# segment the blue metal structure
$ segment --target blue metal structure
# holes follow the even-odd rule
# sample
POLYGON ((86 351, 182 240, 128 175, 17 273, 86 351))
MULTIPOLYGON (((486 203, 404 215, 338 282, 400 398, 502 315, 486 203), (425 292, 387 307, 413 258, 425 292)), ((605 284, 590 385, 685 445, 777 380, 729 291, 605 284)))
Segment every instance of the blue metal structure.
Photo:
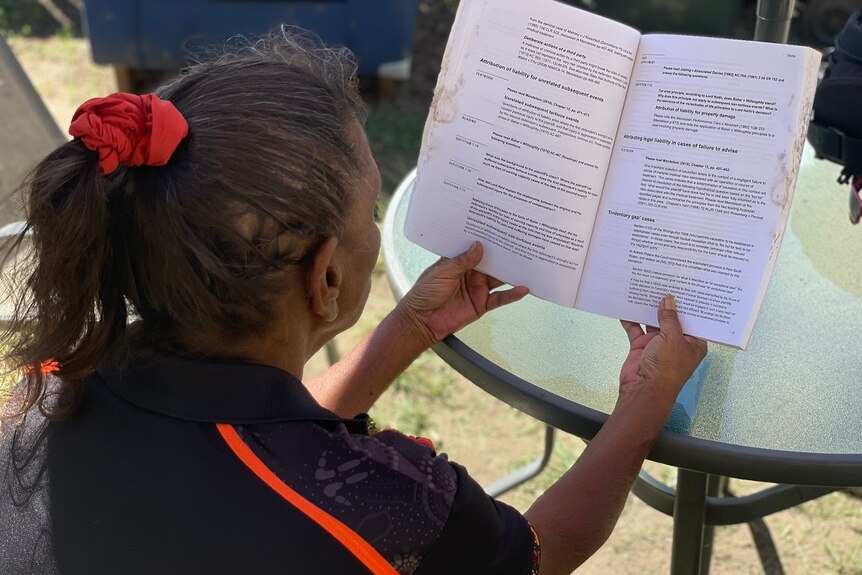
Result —
POLYGON ((163 71, 177 70, 188 64, 188 52, 204 46, 216 44, 238 34, 249 36, 259 35, 281 24, 291 24, 314 31, 328 44, 347 46, 356 54, 361 75, 374 76, 380 63, 399 60, 410 55, 417 4, 416 0, 91 0, 86 0, 83 20, 86 32, 91 41, 93 58, 97 63, 110 64, 129 69, 163 71))

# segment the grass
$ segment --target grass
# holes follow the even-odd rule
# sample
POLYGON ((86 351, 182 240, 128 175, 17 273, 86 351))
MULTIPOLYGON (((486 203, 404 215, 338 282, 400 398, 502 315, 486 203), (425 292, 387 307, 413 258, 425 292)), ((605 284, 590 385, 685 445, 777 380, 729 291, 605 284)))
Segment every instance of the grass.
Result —
POLYGON ((1 410, 6 401, 11 395, 13 389, 17 381, 16 377, 3 373, 5 374, 0 375, 0 410, 1 410))
POLYGON ((453 409, 452 382, 454 375, 432 352, 426 352, 392 384, 385 397, 372 408, 371 414, 379 428, 395 428, 412 435, 433 435, 432 439, 443 440, 443 435, 435 426, 436 414, 453 409))
POLYGON ((388 103, 372 104, 366 124, 366 131, 371 149, 380 169, 382 181, 382 208, 384 208, 398 184, 409 171, 415 166, 419 151, 425 113, 388 103))
MULTIPOLYGON (((10 372, 5 364, 6 351, 2 350, 0 353, 0 377, 0 413, 2 413, 7 401, 12 395, 13 390, 21 379, 20 373, 16 373, 10 372)), ((0 419, 0 425, 2 425, 2 419, 0 419)))
POLYGON ((857 545, 855 548, 848 551, 839 549, 827 541, 825 548, 831 561, 830 568, 833 573, 844 575, 857 575, 862 574, 862 568, 859 564, 859 558, 862 553, 862 545, 857 545))

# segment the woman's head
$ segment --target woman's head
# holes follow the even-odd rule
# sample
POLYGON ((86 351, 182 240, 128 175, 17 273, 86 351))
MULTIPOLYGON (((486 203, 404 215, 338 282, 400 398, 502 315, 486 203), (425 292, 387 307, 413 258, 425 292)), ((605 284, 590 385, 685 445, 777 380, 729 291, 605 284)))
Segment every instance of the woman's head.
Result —
MULTIPOLYGON (((138 314, 141 318, 141 341, 198 352, 202 341, 260 336, 270 330, 286 290, 308 288, 301 282, 327 238, 337 238, 337 257, 347 250, 376 251, 380 239, 355 237, 374 233, 357 225, 354 212, 365 209, 369 198, 355 191, 359 183, 377 177, 361 127, 364 110, 356 88, 355 64, 347 51, 325 48, 315 36, 284 29, 256 42, 233 46, 216 60, 192 67, 156 94, 173 104, 188 123, 188 133, 164 166, 121 167, 106 176, 99 175, 98 155, 76 138, 49 155, 24 182, 37 267, 27 280, 28 302, 20 308, 14 329, 22 334, 13 347, 12 359, 23 367, 53 358, 59 363, 61 377, 75 382, 112 353, 124 338, 129 314, 138 314)), ((347 278, 339 297, 368 279, 347 278)), ((343 308, 365 298, 361 293, 342 303, 341 316, 354 312, 343 308)))
POLYGON ((308 299, 308 309, 312 315, 316 341, 311 349, 316 349, 337 333, 356 322, 364 306, 370 291, 371 273, 376 262, 380 246, 380 232, 376 222, 377 201, 381 184, 380 174, 371 153, 362 127, 354 120, 349 129, 349 142, 357 161, 357 167, 350 176, 351 202, 345 216, 341 237, 328 236, 309 256, 309 261, 304 270, 304 293, 308 299))

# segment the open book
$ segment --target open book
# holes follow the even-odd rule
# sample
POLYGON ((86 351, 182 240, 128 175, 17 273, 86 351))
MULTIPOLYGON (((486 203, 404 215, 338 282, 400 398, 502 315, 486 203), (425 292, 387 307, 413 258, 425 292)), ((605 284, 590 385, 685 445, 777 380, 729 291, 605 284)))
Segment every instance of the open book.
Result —
POLYGON ((452 258, 478 238, 486 249, 478 269, 513 285, 527 285, 535 296, 590 312, 655 325, 657 304, 666 293, 674 293, 686 333, 745 349, 764 295, 785 227, 802 151, 821 58, 819 52, 806 47, 675 35, 644 35, 620 23, 550 0, 462 0, 450 36, 425 131, 405 231, 410 240, 438 254, 452 258))

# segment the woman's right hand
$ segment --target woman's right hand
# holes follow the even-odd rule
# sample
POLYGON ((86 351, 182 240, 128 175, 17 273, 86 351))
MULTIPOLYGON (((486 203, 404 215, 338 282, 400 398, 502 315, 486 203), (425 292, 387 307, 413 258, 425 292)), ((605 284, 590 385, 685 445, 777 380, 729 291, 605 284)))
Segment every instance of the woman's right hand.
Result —
POLYGON ((640 324, 626 321, 621 322, 628 336, 630 348, 620 373, 620 397, 643 392, 660 401, 663 406, 670 408, 682 387, 707 353, 707 344, 704 340, 683 334, 676 309, 676 304, 672 295, 668 294, 660 303, 658 312, 659 328, 649 327, 644 331, 640 324))
POLYGON ((683 334, 672 296, 666 296, 658 308, 659 328, 649 327, 645 330, 637 323, 622 321, 629 338, 630 349, 621 370, 619 399, 612 413, 572 468, 545 492, 530 508, 525 515, 538 534, 542 548, 540 574, 545 575, 570 573, 590 556, 607 540, 624 506, 627 496, 644 460, 660 434, 679 391, 706 354, 707 342, 683 334))

